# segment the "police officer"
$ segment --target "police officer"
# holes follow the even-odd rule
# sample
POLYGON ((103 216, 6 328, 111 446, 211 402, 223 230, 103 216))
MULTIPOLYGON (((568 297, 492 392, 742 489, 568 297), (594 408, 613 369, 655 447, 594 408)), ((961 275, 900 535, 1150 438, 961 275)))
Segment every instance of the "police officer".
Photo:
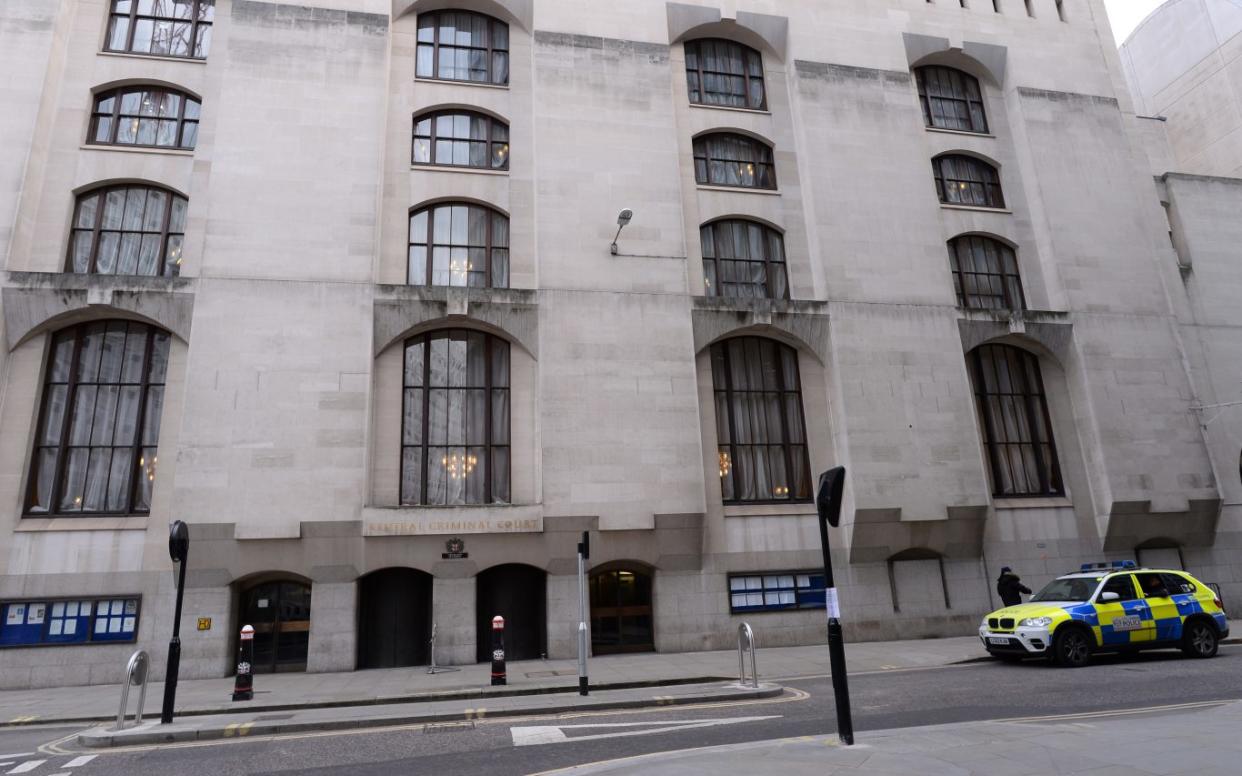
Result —
POLYGON ((1032 590, 1021 584, 1019 577, 1007 566, 1002 568, 997 581, 997 591, 1002 601, 1005 606, 1014 606, 1022 603, 1021 593, 1031 594, 1032 590))

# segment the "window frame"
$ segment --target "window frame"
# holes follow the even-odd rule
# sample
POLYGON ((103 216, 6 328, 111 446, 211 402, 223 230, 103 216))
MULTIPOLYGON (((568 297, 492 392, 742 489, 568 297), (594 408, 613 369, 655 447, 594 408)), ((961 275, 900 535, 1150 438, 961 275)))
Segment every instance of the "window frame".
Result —
POLYGON ((448 327, 423 332, 404 339, 401 350, 402 368, 400 445, 398 472, 398 502, 401 507, 493 506, 512 504, 513 432, 512 346, 509 341, 485 331, 461 327, 448 327), (429 503, 429 474, 432 450, 442 448, 461 448, 467 451, 481 446, 464 442, 459 445, 433 445, 430 440, 430 399, 432 390, 480 390, 484 392, 486 441, 482 446, 487 457, 482 502, 429 503), (447 339, 451 344, 453 335, 465 334, 467 343, 471 334, 483 337, 484 386, 476 387, 451 388, 431 385, 431 368, 430 345, 433 339, 447 339), (421 436, 418 444, 406 444, 407 411, 405 407, 409 390, 419 390, 421 406, 421 436), (421 451, 419 478, 419 498, 417 502, 407 501, 405 487, 406 449, 417 449, 421 451), (496 443, 494 431, 494 396, 501 391, 506 397, 509 426, 506 443, 496 443), (406 353, 414 344, 423 346, 422 374, 418 385, 410 385, 406 353), (495 452, 498 448, 506 450, 506 470, 504 474, 508 500, 496 500, 495 452), (506 380, 504 386, 496 383, 494 355, 498 345, 506 351, 506 380))
POLYGON ((424 12, 417 15, 415 34, 415 78, 422 80, 430 80, 508 88, 512 71, 511 27, 507 22, 484 13, 458 8, 444 8, 424 12), (440 50, 442 46, 449 48, 485 52, 487 78, 482 80, 443 77, 440 73, 440 50), (466 15, 485 19, 487 23, 485 27, 486 45, 482 46, 443 43, 440 39, 440 26, 437 21, 444 14, 466 15), (431 46, 432 75, 421 75, 418 71, 418 50, 426 46, 431 46), (418 31, 424 18, 432 19, 433 39, 430 43, 418 40, 418 31), (504 81, 498 83, 495 79, 495 57, 496 53, 503 53, 506 59, 506 68, 504 81), (503 25, 506 30, 506 48, 495 47, 495 25, 503 25))
POLYGON ((777 191, 779 187, 776 171, 774 147, 756 137, 738 132, 722 131, 713 131, 698 135, 693 140, 692 149, 696 184, 700 186, 713 186, 744 190, 777 191), (708 148, 710 142, 718 139, 741 140, 756 152, 756 160, 732 159, 712 156, 708 148), (748 164, 755 168, 752 173, 756 185, 749 185, 712 180, 712 171, 716 164, 748 164), (770 186, 759 185, 763 168, 767 168, 771 182, 770 186), (700 178, 700 163, 706 178, 700 178))
POLYGON ((942 65, 924 65, 914 69, 916 86, 925 126, 928 128, 987 135, 990 131, 986 111, 986 107, 982 85, 978 78, 960 69, 942 65), (964 129, 959 126, 949 126, 936 123, 936 117, 932 109, 933 101, 941 101, 965 106, 965 112, 969 119, 970 128, 964 129), (953 88, 952 78, 960 79, 963 97, 954 95, 932 94, 928 82, 927 76, 933 73, 939 76, 937 86, 944 84, 943 78, 947 75, 950 80, 949 89, 953 88), (974 110, 977 106, 979 117, 982 127, 976 126, 976 118, 974 110), (972 85, 978 98, 971 97, 969 90, 972 85))
POLYGON ((200 56, 194 53, 199 46, 202 30, 206 30, 204 48, 209 50, 215 19, 215 0, 188 0, 192 5, 189 19, 142 14, 138 13, 138 0, 109 0, 103 47, 104 52, 141 56, 169 57, 179 59, 205 61, 210 51, 204 51, 200 56), (157 22, 190 23, 189 45, 191 53, 186 55, 179 54, 136 50, 133 48, 137 25, 140 20, 152 22, 153 26, 157 22), (125 48, 115 49, 110 47, 114 25, 118 19, 126 19, 125 48), (129 2, 129 12, 117 12, 116 7, 123 2, 129 2), (202 8, 212 8, 205 20, 202 8))
POLYGON ((729 613, 733 615, 742 614, 818 610, 826 609, 826 578, 823 569, 813 570, 742 572, 732 572, 727 575, 727 590, 729 598, 729 613), (734 596, 740 594, 744 595, 752 593, 750 587, 735 591, 732 584, 735 579, 752 579, 758 578, 761 586, 756 590, 764 599, 764 603, 757 606, 737 606, 734 602, 734 596), (791 604, 768 604, 766 600, 768 592, 780 593, 793 591, 795 601, 791 604), (794 583, 792 587, 778 585, 772 588, 767 587, 767 577, 792 576, 794 583), (808 584, 804 586, 799 584, 799 577, 807 577, 808 584), (798 601, 800 594, 808 596, 811 600, 798 601))
MULTIPOLYGON (((765 112, 768 111, 766 75, 762 53, 758 50, 738 42, 722 38, 698 38, 683 42, 683 52, 686 62, 687 86, 687 94, 690 104, 708 107, 765 112), (709 93, 705 86, 705 74, 736 77, 736 74, 713 70, 704 70, 703 61, 702 44, 721 44, 738 49, 743 65, 742 77, 745 84, 745 106, 730 105, 722 102, 711 102, 703 98, 709 93), (758 106, 753 105, 755 79, 760 83, 761 98, 758 106), (697 76, 700 99, 693 98, 694 90, 689 79, 692 74, 697 76), (759 73, 757 77, 750 74, 751 57, 758 61, 759 73), (692 53, 697 63, 697 67, 691 68, 690 61, 692 53)), ((709 92, 713 94, 724 94, 720 92, 709 92)))
MULTIPOLYGON (((50 333, 41 382, 40 403, 33 435, 22 517, 27 518, 106 518, 150 515, 151 507, 135 509, 144 447, 154 451, 152 464, 157 462, 171 359, 172 333, 153 324, 125 319, 103 319, 83 322, 50 333), (76 396, 83 383, 79 380, 81 354, 89 328, 102 324, 106 336, 108 324, 124 323, 127 337, 131 326, 146 327, 143 355, 143 372, 139 383, 99 382, 86 383, 91 386, 139 386, 133 443, 127 446, 131 452, 126 510, 66 511, 59 506, 68 482, 66 468, 71 448, 87 448, 87 468, 82 485, 89 476, 90 450, 103 445, 70 445, 76 396), (65 400, 57 443, 53 446, 40 443, 50 407, 49 387, 63 384, 50 382, 59 338, 74 336, 65 383, 65 400), (36 511, 38 495, 38 455, 41 450, 50 447, 58 450, 47 511, 36 511), (153 419, 157 427, 153 445, 145 445, 148 400, 153 386, 162 388, 159 417, 153 419), (156 383, 150 380, 156 339, 160 334, 167 338, 163 382, 156 383)), ((111 435, 115 435, 117 419, 114 413, 111 435)), ((96 419, 93 408, 91 419, 91 435, 96 419)), ((115 445, 107 445, 110 450, 126 449, 115 445)), ((150 476, 153 483, 155 471, 150 476)))
MULTIPOLYGON (((782 232, 758 220, 738 217, 723 217, 704 223, 700 228, 700 245, 704 268, 705 296, 724 299, 752 299, 757 298, 783 300, 790 299, 787 259, 782 232), (739 224, 749 229, 756 226, 761 230, 766 254, 772 238, 780 245, 781 260, 777 261, 767 254, 760 259, 751 258, 723 258, 719 256, 719 235, 715 230, 719 228, 734 229, 739 224), (725 287, 721 277, 722 262, 736 265, 762 264, 765 272, 764 295, 760 297, 732 294, 724 294, 719 291, 725 287), (716 255, 708 257, 705 247, 704 233, 712 229, 711 253, 716 255), (784 277, 780 283, 784 293, 779 295, 773 293, 776 283, 774 278, 777 271, 784 277), (708 271, 709 263, 713 266, 710 275, 708 271), (713 286, 710 278, 715 278, 716 282, 713 286)), ((732 286, 757 286, 752 283, 731 282, 732 286)))
POLYGON ((490 115, 478 111, 454 108, 449 108, 424 112, 413 116, 411 155, 411 165, 419 167, 443 167, 467 170, 479 170, 501 172, 508 172, 511 147, 509 137, 509 124, 490 115), (450 138, 446 142, 482 143, 487 149, 488 164, 483 166, 436 161, 436 145, 440 138, 437 131, 439 118, 445 116, 465 116, 472 120, 481 118, 486 124, 486 140, 450 138), (426 120, 430 122, 430 134, 426 136, 429 161, 417 161, 417 144, 420 139, 417 128, 420 122, 426 120), (498 146, 503 146, 504 165, 499 168, 491 164, 498 146), (502 141, 495 137, 497 128, 502 128, 506 136, 502 141))
POLYGON ((182 218, 188 223, 189 198, 167 187, 147 182, 136 182, 112 184, 92 188, 82 191, 75 196, 67 246, 65 272, 71 274, 94 275, 107 275, 125 277, 179 277, 185 242, 187 223, 183 223, 181 232, 171 231, 173 213, 176 200, 184 201, 185 214, 182 218), (152 191, 160 191, 168 196, 166 208, 160 227, 160 248, 158 254, 158 272, 150 275, 143 274, 99 273, 96 268, 103 232, 114 232, 122 236, 126 234, 156 234, 140 230, 136 232, 122 228, 106 230, 102 228, 108 193, 115 190, 127 191, 133 188, 146 188, 148 195, 152 191), (86 271, 80 272, 76 270, 74 262, 75 236, 80 232, 89 231, 86 227, 76 226, 83 201, 92 195, 99 198, 93 223, 89 229, 92 236, 86 271), (169 275, 169 251, 171 239, 179 236, 181 240, 177 258, 172 265, 179 268, 169 275))
POLYGON ((947 241, 951 270, 958 306, 963 309, 976 310, 1001 310, 1018 311, 1027 309, 1016 249, 993 236, 977 233, 964 233, 947 241), (1001 267, 1001 272, 966 271, 962 267, 961 253, 964 243, 968 252, 973 256, 975 243, 981 243, 985 249, 990 246, 996 249, 1001 267), (1002 292, 998 294, 967 293, 967 277, 984 279, 989 288, 993 287, 993 282, 999 283, 1002 292), (996 298, 998 295, 1002 301, 1002 307, 995 307, 970 303, 971 298, 996 298), (1005 269, 1006 260, 1012 264, 1013 271, 1008 273, 1005 269))
POLYGON ((772 338, 753 335, 741 335, 717 341, 708 347, 709 367, 712 371, 713 412, 716 416, 716 454, 720 475, 722 504, 727 506, 738 505, 796 504, 813 503, 814 497, 810 465, 811 447, 806 428, 806 412, 802 392, 801 368, 798 350, 772 338), (750 448, 781 447, 785 467, 787 498, 771 497, 746 499, 738 497, 738 486, 734 483, 734 497, 725 498, 724 483, 728 471, 736 472, 737 449, 740 445, 750 448), (742 393, 777 394, 780 398, 780 439, 775 442, 768 440, 739 443, 734 396, 742 393), (728 347, 730 343, 741 341, 743 349, 750 340, 758 342, 761 349, 766 342, 773 346, 777 365, 777 388, 773 391, 766 389, 738 391, 733 385, 733 369, 728 347), (786 401, 792 394, 798 398, 802 443, 792 441, 791 422, 786 401), (804 497, 793 492, 797 478, 795 474, 793 451, 794 447, 802 447, 804 468, 802 474, 807 489, 804 497), (797 386, 791 389, 784 384, 784 370, 780 362, 788 354, 792 359, 797 386), (717 385, 715 378, 715 358, 718 350, 723 352, 724 387, 717 385), (722 422, 718 412, 722 393, 728 416, 723 420, 729 431, 727 442, 722 440, 719 430, 722 422))
MULTIPOLYGON (((192 101, 197 105, 201 116, 201 100, 193 95, 180 89, 151 84, 137 84, 117 87, 95 93, 88 125, 86 145, 126 148, 147 148, 164 150, 195 151, 201 118, 186 119, 185 115, 188 103, 192 101), (122 99, 125 94, 134 92, 142 94, 150 92, 175 95, 180 98, 180 106, 175 119, 177 144, 173 145, 122 143, 117 140, 120 128, 122 99), (99 121, 107 117, 112 123, 108 140, 102 141, 96 139, 99 121), (195 144, 187 146, 183 143, 188 124, 193 124, 195 128, 195 144), (114 100, 112 113, 101 113, 98 108, 101 103, 109 98, 114 100)), ((126 120, 133 118, 141 122, 142 116, 125 116, 126 120)), ((158 122, 166 119, 156 116, 148 118, 158 122)))
MULTIPOLYGON (((507 215, 490 206, 468 201, 447 200, 428 204, 409 211, 408 221, 412 222, 416 215, 426 212, 426 241, 422 243, 413 243, 412 226, 407 222, 406 284, 411 286, 434 287, 487 288, 509 288, 512 274, 512 256, 511 239, 506 239, 506 246, 495 245, 495 224, 497 217, 506 221, 506 235, 511 238, 511 221, 507 215), (447 284, 437 284, 433 282, 435 271, 434 257, 435 247, 434 213, 438 208, 464 207, 482 211, 488 216, 484 248, 486 263, 483 286, 471 286, 469 282, 470 270, 467 266, 467 283, 462 286, 454 286, 451 282, 447 284), (410 251, 417 245, 425 247, 425 283, 416 283, 412 281, 410 273, 410 251), (495 285, 494 250, 504 250, 508 255, 508 266, 505 273, 506 281, 503 285, 495 285)), ((441 245, 450 250, 454 247, 465 247, 468 253, 472 245, 456 246, 450 242, 441 245)), ((452 274, 450 255, 450 282, 452 274)))
MULTIPOLYGON (((1038 358, 1035 354, 1012 345, 993 342, 974 347, 967 355, 977 413, 983 433, 983 443, 991 471, 993 497, 1014 499, 1064 497, 1066 491, 1055 440, 1055 434, 1038 358), (1015 398, 1019 401, 1032 441, 1011 441, 998 437, 989 400, 994 397, 998 399, 1015 398), (1016 447, 1021 451, 1032 448, 1036 479, 1040 490, 1019 492, 1016 486, 1016 479, 1011 468, 1009 481, 1015 485, 1012 493, 1003 490, 1002 466, 1008 467, 1001 448, 1016 447), (983 364, 983 352, 985 348, 1005 355, 1005 362, 1012 381, 1015 366, 1020 367, 1025 391, 1016 391, 1012 385, 1010 393, 999 393, 1000 381, 996 380, 998 393, 988 393, 983 364), (1047 440, 1035 439, 1040 419, 1047 432, 1047 440), (1044 444, 1048 446, 1049 460, 1046 465, 1039 449, 1044 444), (1030 375, 1034 375, 1034 386, 1030 384, 1030 375)), ((1031 481, 1031 472, 1023 465, 1023 481, 1031 481)), ((996 363, 998 359, 994 355, 991 360, 996 363)))
POLYGON ((998 167, 979 157, 963 153, 948 152, 933 157, 932 162, 934 179, 940 203, 945 205, 1002 210, 1006 209, 1006 205, 998 167), (978 181, 957 177, 950 178, 946 169, 948 163, 959 164, 964 162, 981 172, 983 180, 978 181), (949 190, 964 191, 968 186, 974 197, 975 186, 981 187, 986 204, 948 199, 949 190), (956 188, 949 184, 957 184, 956 188))

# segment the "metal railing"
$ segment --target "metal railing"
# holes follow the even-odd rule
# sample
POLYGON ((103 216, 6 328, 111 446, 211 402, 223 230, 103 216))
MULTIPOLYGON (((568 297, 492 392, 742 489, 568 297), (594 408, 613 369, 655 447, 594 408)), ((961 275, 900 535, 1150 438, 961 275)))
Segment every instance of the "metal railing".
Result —
POLYGON ((148 654, 142 650, 138 650, 130 657, 126 670, 126 676, 122 689, 120 707, 117 718, 116 730, 123 730, 125 723, 125 717, 130 687, 135 685, 140 686, 139 696, 134 716, 135 725, 141 724, 145 699, 150 662, 148 654))
POLYGON ((451 672, 461 670, 457 667, 445 667, 437 666, 435 652, 435 644, 437 632, 437 625, 433 623, 431 634, 429 641, 430 659, 427 674, 433 674, 441 672, 451 672))
POLYGON ((738 650, 739 672, 739 685, 746 685, 745 656, 745 650, 749 648, 751 660, 751 681, 754 688, 759 688, 759 678, 757 667, 756 646, 753 629, 748 623, 742 622, 738 628, 738 650))

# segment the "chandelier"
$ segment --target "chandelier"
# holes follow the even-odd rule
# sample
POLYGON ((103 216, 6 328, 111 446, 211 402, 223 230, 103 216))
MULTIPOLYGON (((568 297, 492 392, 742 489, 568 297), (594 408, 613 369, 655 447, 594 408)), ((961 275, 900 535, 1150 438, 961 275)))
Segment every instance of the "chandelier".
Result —
POLYGON ((477 464, 477 457, 473 455, 459 455, 453 452, 453 454, 442 457, 442 464, 446 469, 451 480, 463 479, 473 472, 477 464))
POLYGON ((719 453, 719 459, 718 463, 719 475, 722 478, 726 477, 730 473, 731 467, 731 460, 728 452, 722 452, 719 453))

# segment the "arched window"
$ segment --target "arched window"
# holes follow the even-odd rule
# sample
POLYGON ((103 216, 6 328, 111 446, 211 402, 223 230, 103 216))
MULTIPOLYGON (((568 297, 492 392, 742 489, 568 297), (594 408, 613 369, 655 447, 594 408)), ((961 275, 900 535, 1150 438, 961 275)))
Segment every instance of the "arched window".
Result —
POLYGON ((948 241, 948 249, 958 305, 970 309, 1022 310, 1026 307, 1015 252, 1011 247, 992 238, 979 235, 963 235, 948 241))
POLYGON ((761 110, 766 108, 766 99, 762 58, 758 51, 733 41, 717 39, 703 39, 685 42, 685 52, 689 97, 690 103, 761 110))
POLYGON ((509 154, 509 127, 503 122, 479 113, 464 111, 441 111, 415 117, 413 137, 412 163, 440 166, 456 166, 507 171, 509 154))
POLYGON ((760 223, 741 219, 724 219, 701 226, 701 243, 704 262, 705 291, 708 296, 785 299, 789 296, 788 292, 783 239, 779 232, 760 223))
POLYGON ((812 496, 797 354, 794 349, 769 339, 750 336, 730 339, 711 345, 711 356, 718 440, 718 464, 723 501, 727 503, 808 501, 812 496))
POLYGON ((934 158, 932 162, 938 195, 942 203, 1004 209, 1005 205, 997 170, 990 164, 976 157, 959 154, 946 154, 934 158))
POLYGON ((196 143, 200 110, 200 101, 179 91, 147 86, 129 86, 100 93, 95 97, 87 143, 186 149, 193 149, 196 143))
POLYGON ((142 514, 149 511, 158 462, 158 445, 170 340, 170 334, 143 323, 114 320, 78 325, 58 332, 51 341, 27 497, 28 515, 142 514))
POLYGON ((427 12, 418 16, 416 76, 420 78, 463 81, 507 86, 509 79, 509 27, 504 22, 481 14, 468 11, 445 11, 427 12))
POLYGON ((988 126, 979 82, 975 77, 956 69, 940 66, 926 66, 915 69, 919 97, 926 126, 937 128, 979 133, 988 133, 988 126))
POLYGON ((452 329, 417 335, 405 343, 401 478, 401 503, 405 505, 449 505, 507 503, 510 498, 510 454, 509 343, 494 336, 472 330, 452 329))
POLYGON ((440 203, 411 212, 408 267, 408 283, 412 285, 507 288, 509 281, 509 219, 502 214, 485 207, 462 203, 440 203))
POLYGON ((210 45, 216 0, 112 0, 106 48, 111 51, 192 58, 206 58, 210 45))
POLYGON ((696 138, 693 143, 696 183, 703 185, 713 185, 773 190, 777 188, 772 149, 760 141, 745 135, 730 133, 714 133, 696 138))
POLYGON ((1064 491, 1038 359, 1035 355, 1011 345, 981 345, 968 355, 979 415, 992 473, 993 493, 999 497, 1050 496, 1063 495, 1064 491))
POLYGON ((80 195, 77 200, 69 249, 68 270, 74 273, 165 276, 179 275, 188 201, 184 197, 159 187, 137 184, 125 184, 94 189, 80 195))

